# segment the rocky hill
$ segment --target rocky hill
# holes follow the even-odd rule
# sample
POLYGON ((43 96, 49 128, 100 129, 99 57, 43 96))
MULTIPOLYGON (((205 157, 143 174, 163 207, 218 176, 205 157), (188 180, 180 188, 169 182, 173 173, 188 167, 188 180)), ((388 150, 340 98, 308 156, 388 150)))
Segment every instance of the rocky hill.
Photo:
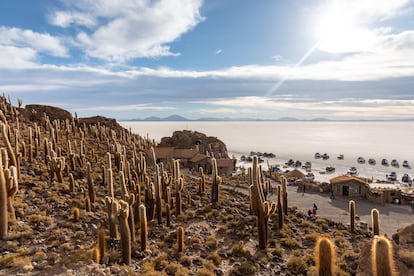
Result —
POLYGON ((221 140, 216 137, 207 136, 204 134, 196 131, 186 130, 180 131, 174 131, 172 137, 163 137, 160 142, 158 146, 165 147, 172 146, 178 148, 194 148, 199 147, 199 152, 204 154, 211 149, 214 153, 215 157, 225 158, 229 158, 226 146, 221 140))

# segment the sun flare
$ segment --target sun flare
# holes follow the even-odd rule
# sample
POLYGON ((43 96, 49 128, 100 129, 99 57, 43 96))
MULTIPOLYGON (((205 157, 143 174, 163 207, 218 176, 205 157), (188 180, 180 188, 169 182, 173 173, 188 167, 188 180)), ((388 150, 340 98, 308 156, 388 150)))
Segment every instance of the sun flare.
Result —
POLYGON ((372 33, 367 29, 362 26, 358 19, 357 12, 350 11, 343 7, 330 7, 318 14, 315 23, 314 32, 317 43, 317 48, 323 51, 334 53, 341 53, 350 52, 365 51, 371 44, 372 33))

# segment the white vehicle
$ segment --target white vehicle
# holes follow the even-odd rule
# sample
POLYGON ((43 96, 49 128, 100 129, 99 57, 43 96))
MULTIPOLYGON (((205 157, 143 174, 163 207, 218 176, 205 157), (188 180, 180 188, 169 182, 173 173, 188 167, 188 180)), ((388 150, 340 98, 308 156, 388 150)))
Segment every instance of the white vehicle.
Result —
POLYGON ((311 172, 309 172, 305 175, 305 179, 309 181, 313 181, 315 179, 315 175, 311 172))
POLYGON ((347 173, 351 175, 357 175, 358 173, 357 168, 355 167, 350 167, 352 168, 348 169, 347 173))

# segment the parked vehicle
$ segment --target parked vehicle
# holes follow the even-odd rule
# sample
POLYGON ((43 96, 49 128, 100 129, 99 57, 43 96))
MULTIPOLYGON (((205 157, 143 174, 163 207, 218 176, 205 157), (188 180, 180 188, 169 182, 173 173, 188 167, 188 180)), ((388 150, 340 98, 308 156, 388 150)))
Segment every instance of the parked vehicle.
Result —
POLYGON ((376 160, 372 158, 371 157, 368 161, 368 164, 371 165, 376 165, 376 160))
POLYGON ((398 180, 397 179, 397 175, 395 171, 393 171, 388 175, 387 176, 387 180, 394 181, 398 180))
POLYGON ((384 158, 383 160, 382 158, 381 164, 384 166, 389 166, 388 160, 384 158))
POLYGON ((364 164, 366 162, 364 158, 363 157, 359 157, 358 156, 357 161, 359 164, 364 164))
POLYGON ((331 166, 327 166, 325 169, 327 173, 328 172, 331 173, 335 171, 335 167, 331 166))
POLYGON ((321 155, 318 151, 316 154, 315 152, 314 158, 317 159, 321 158, 321 155))
POLYGON ((411 167, 410 166, 407 160, 404 160, 402 164, 403 167, 407 168, 411 167))
POLYGON ((391 161, 391 166, 395 167, 399 167, 399 162, 398 161, 394 159, 394 160, 391 161))
POLYGON ((343 160, 344 159, 344 155, 343 154, 339 154, 341 155, 338 155, 337 159, 339 160, 343 160))
POLYGON ((302 166, 303 169, 307 170, 311 169, 312 166, 311 162, 307 161, 302 165, 302 166))
POLYGON ((401 180, 402 182, 407 183, 412 183, 412 181, 409 175, 408 174, 404 174, 401 180))
POLYGON ((329 159, 329 155, 326 153, 325 152, 322 156, 322 159, 325 160, 329 159))
POLYGON ((313 181, 315 179, 315 175, 311 172, 309 172, 305 175, 305 179, 309 181, 313 181))
POLYGON ((351 175, 357 175, 358 173, 357 168, 353 166, 354 167, 352 167, 349 169, 348 169, 347 173, 351 175))

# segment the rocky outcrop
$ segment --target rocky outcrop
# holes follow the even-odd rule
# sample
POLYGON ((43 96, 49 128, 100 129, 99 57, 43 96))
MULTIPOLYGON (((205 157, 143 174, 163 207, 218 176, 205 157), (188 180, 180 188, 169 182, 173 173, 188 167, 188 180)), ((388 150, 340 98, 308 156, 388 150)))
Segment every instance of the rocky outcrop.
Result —
POLYGON ((163 137, 160 142, 158 146, 163 147, 172 147, 184 149, 194 148, 199 147, 199 153, 207 153, 210 149, 210 144, 215 157, 222 158, 229 158, 226 146, 223 142, 216 137, 209 137, 202 133, 195 131, 185 130, 173 132, 172 137, 163 137))

